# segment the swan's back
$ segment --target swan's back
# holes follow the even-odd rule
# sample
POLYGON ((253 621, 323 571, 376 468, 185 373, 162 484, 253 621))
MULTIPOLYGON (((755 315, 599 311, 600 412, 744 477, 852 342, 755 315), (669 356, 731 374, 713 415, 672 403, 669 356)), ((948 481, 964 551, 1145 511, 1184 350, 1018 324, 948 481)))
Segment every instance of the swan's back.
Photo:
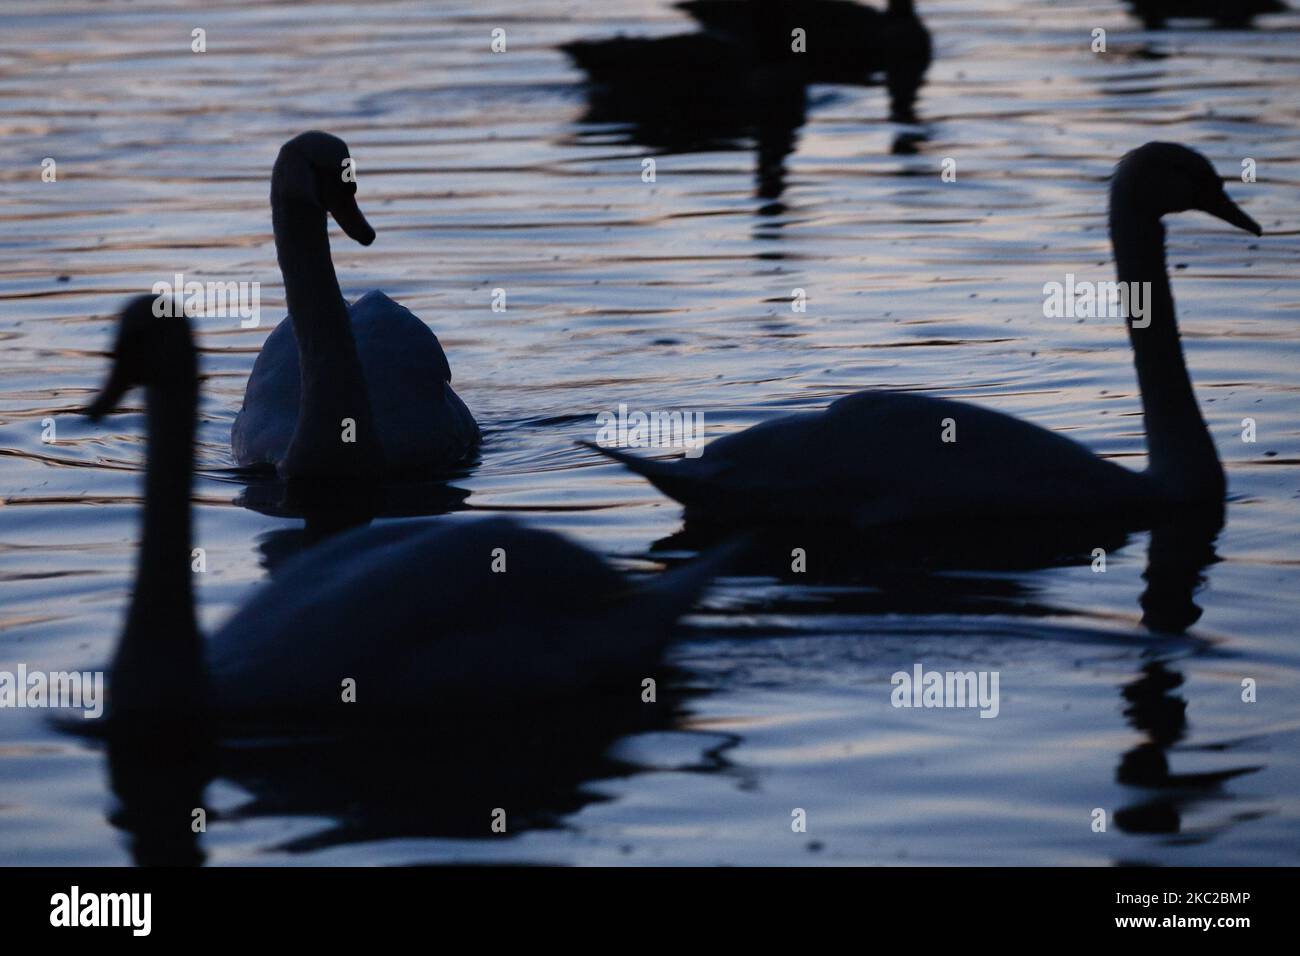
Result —
POLYGON ((749 56, 743 47, 719 37, 698 33, 649 38, 618 36, 601 40, 577 40, 559 46, 595 82, 611 82, 631 79, 646 72, 670 74, 683 84, 689 83, 689 78, 681 76, 681 71, 699 67, 718 74, 751 65, 749 56))
MULTIPOLYGON (((451 373, 447 358, 435 334, 423 321, 380 291, 371 291, 348 307, 351 324, 389 476, 422 476, 442 470, 466 458, 480 438, 472 415, 450 385, 451 373)), ((274 466, 283 458, 296 427, 301 390, 298 344, 291 321, 287 316, 266 339, 248 380, 243 406, 232 428, 232 445, 236 461, 245 466, 274 466)))
POLYGON ((412 522, 375 526, 347 533, 294 559, 211 639, 209 657, 217 707, 228 713, 301 712, 349 716, 342 698, 343 680, 356 680, 357 704, 360 710, 490 706, 570 694, 594 682, 640 675, 659 658, 668 624, 646 609, 618 574, 599 557, 557 535, 523 527, 505 518, 458 522, 412 522))

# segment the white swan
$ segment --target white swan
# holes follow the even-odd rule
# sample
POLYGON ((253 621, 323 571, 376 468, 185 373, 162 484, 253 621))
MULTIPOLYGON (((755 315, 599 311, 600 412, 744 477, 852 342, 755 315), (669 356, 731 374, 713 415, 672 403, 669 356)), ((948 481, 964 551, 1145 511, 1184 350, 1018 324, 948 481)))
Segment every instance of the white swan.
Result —
POLYGON ((1197 208, 1259 236, 1261 228, 1230 200, 1211 164, 1197 152, 1177 144, 1150 143, 1126 155, 1115 170, 1110 193, 1110 229, 1120 281, 1151 283, 1149 328, 1128 327, 1142 398, 1149 453, 1149 469, 1138 474, 1098 457, 1079 443, 1030 423, 974 405, 917 394, 865 391, 840 399, 821 412, 780 417, 710 443, 700 457, 673 462, 647 460, 609 448, 590 446, 623 464, 684 505, 688 520, 770 523, 797 521, 843 522, 861 528, 886 524, 985 518, 1027 519, 1092 515, 1145 519, 1153 509, 1173 505, 1222 506, 1226 483, 1215 448, 1198 408, 1182 353, 1164 257, 1162 215, 1197 208), (953 422, 955 441, 944 441, 946 420, 953 422))
POLYGON ((143 532, 131 609, 111 667, 110 704, 115 719, 160 712, 214 713, 219 719, 354 718, 357 714, 505 708, 529 701, 563 698, 596 684, 623 683, 633 695, 656 665, 678 619, 737 545, 635 587, 599 557, 557 535, 498 518, 449 523, 415 521, 349 531, 291 560, 204 645, 195 622, 191 577, 190 495, 197 388, 195 350, 186 319, 154 317, 151 297, 140 297, 122 311, 111 376, 86 413, 96 420, 112 410, 128 387, 146 386, 148 445, 143 532), (355 705, 342 700, 346 680, 354 681, 355 705))
POLYGON ((326 213, 330 213, 348 236, 368 246, 376 235, 356 205, 356 181, 343 181, 349 149, 337 136, 313 131, 297 136, 282 146, 272 174, 271 202, 277 255, 284 281, 289 314, 267 338, 255 362, 231 436, 235 459, 240 465, 272 467, 284 478, 385 478, 430 476, 464 461, 481 437, 472 415, 450 385, 450 367, 436 336, 419 318, 378 291, 369 292, 349 307, 342 297, 330 254, 326 213))

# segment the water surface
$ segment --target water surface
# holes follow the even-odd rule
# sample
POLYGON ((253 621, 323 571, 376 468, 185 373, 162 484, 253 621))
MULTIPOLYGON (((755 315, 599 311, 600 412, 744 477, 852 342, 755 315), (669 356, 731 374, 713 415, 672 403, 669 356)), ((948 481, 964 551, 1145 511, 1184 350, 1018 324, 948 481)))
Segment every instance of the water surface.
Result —
MULTIPOLYGON (((1117 321, 1043 319, 1044 282, 1113 277, 1105 226, 1105 177, 1122 152, 1153 138, 1197 146, 1229 177, 1253 157, 1260 181, 1228 187, 1268 234, 1259 241, 1198 213, 1171 217, 1169 251, 1188 361, 1231 484, 1228 514, 1195 599, 1203 614, 1184 635, 1157 635, 1141 623, 1149 534, 1121 541, 1099 575, 1084 557, 1051 567, 998 568, 998 535, 990 535, 983 570, 927 571, 898 558, 906 542, 876 541, 796 576, 726 579, 671 652, 677 716, 656 726, 587 734, 533 754, 534 774, 510 794, 520 824, 505 838, 487 834, 491 768, 528 756, 445 758, 446 776, 429 774, 427 751, 291 753, 232 766, 206 791, 212 818, 202 846, 213 864, 397 863, 496 860, 568 863, 1295 864, 1300 853, 1300 520, 1300 287, 1294 197, 1300 174, 1300 14, 1271 17, 1254 31, 1142 31, 1120 3, 920 0, 936 49, 911 125, 893 123, 881 88, 814 86, 774 183, 743 133, 688 151, 642 145, 625 125, 591 122, 583 77, 555 47, 569 40, 690 31, 686 18, 649 0, 490 2, 151 6, 113 2, 7 6, 0 48, 0 221, 0 668, 73 669, 107 658, 128 600, 139 513, 142 445, 139 398, 96 428, 75 414, 103 375, 113 313, 123 300, 170 276, 261 282, 262 327, 205 317, 196 533, 208 570, 196 578, 204 628, 216 627, 266 576, 267 555, 292 545, 300 522, 243 508, 227 439, 256 350, 284 310, 267 206, 268 174, 280 142, 309 127, 344 136, 359 164, 360 200, 380 238, 367 250, 331 231, 345 295, 380 287, 431 323, 449 354, 458 389, 486 428, 482 463, 461 481, 471 511, 513 513, 643 570, 682 552, 680 507, 574 443, 594 438, 596 414, 618 407, 703 411, 709 438, 874 385, 974 400, 1060 430, 1133 468, 1144 467, 1143 427, 1127 341, 1117 321), (920 662, 928 668, 999 671, 1001 714, 892 708, 889 675, 920 662), (483 786, 483 833, 442 825, 442 800, 483 786), (1259 768, 1210 786, 1183 777, 1259 768), (40 182, 42 158, 57 159, 58 183, 40 182), (1108 31, 1108 53, 1089 51, 1095 27, 1108 31), (1104 835, 1090 829, 1095 807, 1113 818, 1104 835), (206 29, 208 53, 189 51, 194 28, 206 29), (957 182, 940 182, 942 159, 957 160, 957 182), (1258 703, 1241 702, 1244 678, 1258 681, 1258 703), (792 809, 807 811, 807 833, 791 832, 792 809), (507 52, 488 49, 496 27, 507 30, 507 52), (641 181, 644 157, 656 158, 656 182, 641 181), (791 311, 793 289, 806 290, 807 312, 791 311)), ((104 753, 30 711, 0 711, 0 863, 117 864, 131 859, 110 814, 104 753)))

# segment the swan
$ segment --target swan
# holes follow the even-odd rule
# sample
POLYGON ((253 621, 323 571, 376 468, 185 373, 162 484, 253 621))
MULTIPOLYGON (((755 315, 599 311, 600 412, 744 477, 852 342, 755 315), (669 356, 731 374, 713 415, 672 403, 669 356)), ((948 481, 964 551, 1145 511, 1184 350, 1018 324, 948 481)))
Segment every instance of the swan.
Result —
POLYGON ((563 699, 593 685, 626 682, 634 694, 659 660, 677 618, 689 608, 730 553, 724 550, 635 585, 594 554, 558 535, 497 517, 450 523, 413 521, 354 529, 294 557, 206 642, 199 636, 192 593, 190 497, 198 391, 196 353, 187 319, 154 317, 150 295, 130 301, 120 315, 111 374, 85 414, 97 421, 114 409, 129 387, 146 388, 147 452, 143 530, 132 602, 110 669, 111 720, 161 713, 210 714, 222 722, 312 720, 396 711, 497 710, 524 702, 563 699), (356 709, 343 702, 343 683, 353 681, 356 709))
POLYGON ((1254 17, 1263 14, 1286 12, 1290 9, 1282 0, 1125 0, 1134 16, 1142 20, 1146 29, 1163 29, 1169 19, 1211 19, 1217 27, 1231 29, 1249 28, 1254 17))
POLYGON ((1226 484, 1216 449, 1199 410, 1183 357, 1164 256, 1163 215, 1197 208, 1258 236, 1262 229, 1229 198, 1211 164, 1201 154, 1181 145, 1155 142, 1128 153, 1117 166, 1110 187, 1110 233, 1120 281, 1150 283, 1148 328, 1129 327, 1147 434, 1150 467, 1138 474, 1099 457, 1078 442, 1025 421, 971 404, 912 393, 867 390, 839 399, 822 412, 785 415, 711 442, 699 457, 675 462, 646 460, 620 450, 587 444, 595 450, 622 463, 686 507, 686 520, 726 523, 827 522, 865 528, 896 524, 979 519, 1027 519, 1092 516, 1146 520, 1155 509, 1184 506, 1222 507, 1226 484), (949 419, 956 441, 943 441, 949 419))
MULTIPOLYGON (((746 45, 704 32, 653 38, 618 37, 596 41, 576 41, 560 47, 588 76, 588 109, 580 122, 605 127, 615 125, 624 128, 626 141, 667 153, 680 153, 738 148, 741 143, 752 138, 757 160, 758 198, 777 201, 785 189, 785 159, 795 148, 799 128, 805 123, 807 105, 806 78, 798 63, 758 59, 746 45)), ((765 205, 764 211, 776 211, 775 206, 765 205)))
POLYGON ((751 47, 775 49, 790 57, 794 29, 802 29, 806 47, 797 57, 808 60, 809 82, 861 84, 875 74, 908 73, 919 79, 928 68, 932 53, 930 34, 914 9, 913 0, 889 0, 883 12, 849 0, 684 0, 674 6, 689 15, 710 33, 744 42, 751 47))
POLYGON ((436 475, 467 459, 480 439, 479 427, 452 387, 449 363, 435 335, 419 318, 381 292, 371 291, 349 306, 343 299, 331 259, 326 217, 328 211, 349 237, 368 246, 376 235, 357 206, 355 181, 343 181, 351 157, 346 143, 329 133, 310 131, 293 138, 281 148, 272 173, 271 200, 275 241, 289 312, 267 338, 255 362, 231 436, 233 454, 240 466, 274 468, 282 478, 382 479, 436 475))

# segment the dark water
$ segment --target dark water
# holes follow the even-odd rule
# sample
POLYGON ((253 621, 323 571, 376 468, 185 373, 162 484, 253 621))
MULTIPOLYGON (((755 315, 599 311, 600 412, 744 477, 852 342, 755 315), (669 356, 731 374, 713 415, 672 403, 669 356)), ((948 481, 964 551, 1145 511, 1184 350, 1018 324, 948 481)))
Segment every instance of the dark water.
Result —
MULTIPOLYGON (((515 512, 641 569, 681 524, 679 507, 574 443, 594 438, 596 414, 618 407, 703 411, 710 438, 868 386, 916 389, 978 401, 1058 429, 1135 469, 1145 464, 1141 417, 1127 342, 1116 320, 1043 319, 1044 282, 1113 277, 1105 228, 1105 175, 1122 152, 1151 138, 1196 145, 1229 177, 1253 157, 1260 181, 1228 187, 1268 233, 1258 241, 1196 213, 1170 220, 1170 259, 1190 368, 1231 483, 1229 511, 1195 600, 1204 614, 1183 636, 1156 636, 1141 623, 1149 534, 1129 537, 1096 575, 1085 558, 1050 568, 999 568, 996 533, 974 571, 922 572, 896 558, 909 542, 876 541, 833 557, 811 545, 809 577, 728 578, 671 653, 680 717, 661 726, 592 726, 575 716, 567 745, 513 741, 494 749, 297 750, 232 758, 205 796, 213 815, 202 845, 212 863, 391 863, 479 859, 591 863, 1292 864, 1300 852, 1300 547, 1300 288, 1294 196, 1300 173, 1300 14, 1269 18, 1255 31, 1141 31, 1118 2, 921 1, 936 51, 910 125, 892 124, 881 88, 815 86, 774 189, 770 154, 759 177, 753 141, 723 137, 703 151, 657 153, 656 183, 641 182, 643 147, 616 124, 589 125, 582 77, 554 47, 570 40, 691 30, 685 18, 655 2, 276 5, 161 10, 124 3, 13 5, 0 44, 0 219, 0 669, 86 667, 106 658, 126 607, 138 520, 142 442, 138 405, 94 428, 74 414, 101 377, 115 307, 170 275, 262 282, 262 327, 211 317, 200 322, 205 382, 195 531, 209 568, 197 578, 203 626, 213 628, 265 577, 266 553, 293 546, 296 521, 241 508, 227 437, 257 348, 284 310, 267 209, 267 176, 280 142, 304 128, 327 128, 349 141, 377 243, 367 250, 335 237, 335 259, 346 295, 381 287, 432 324, 487 438, 481 466, 461 482, 473 510, 515 512), (918 662, 933 670, 998 670, 1001 713, 892 708, 889 676, 918 662), (481 829, 444 825, 443 803, 469 793, 484 809, 481 829), (487 835, 487 807, 520 807, 511 836, 487 835), (58 160, 58 183, 40 182, 41 158, 58 160), (1093 28, 1108 30, 1108 53, 1089 52, 1093 28), (194 27, 207 30, 208 53, 189 52, 194 27), (1104 835, 1089 827, 1096 806, 1113 818, 1104 835), (957 159, 957 183, 939 182, 944 157, 957 159), (1242 679, 1258 681, 1258 703, 1241 702, 1242 679), (507 53, 488 51, 496 27, 507 30, 507 53), (807 811, 807 834, 791 832, 792 809, 807 811), (507 290, 507 312, 491 311, 492 289, 507 290), (1244 417, 1256 420, 1258 442, 1241 441, 1244 417), (807 312, 789 308, 794 288, 807 291, 807 312)), ((39 711, 0 710, 0 863, 106 864, 130 859, 114 826, 102 750, 56 731, 39 711)), ((1172 541, 1174 590, 1185 602, 1200 563, 1193 541, 1172 541)))

